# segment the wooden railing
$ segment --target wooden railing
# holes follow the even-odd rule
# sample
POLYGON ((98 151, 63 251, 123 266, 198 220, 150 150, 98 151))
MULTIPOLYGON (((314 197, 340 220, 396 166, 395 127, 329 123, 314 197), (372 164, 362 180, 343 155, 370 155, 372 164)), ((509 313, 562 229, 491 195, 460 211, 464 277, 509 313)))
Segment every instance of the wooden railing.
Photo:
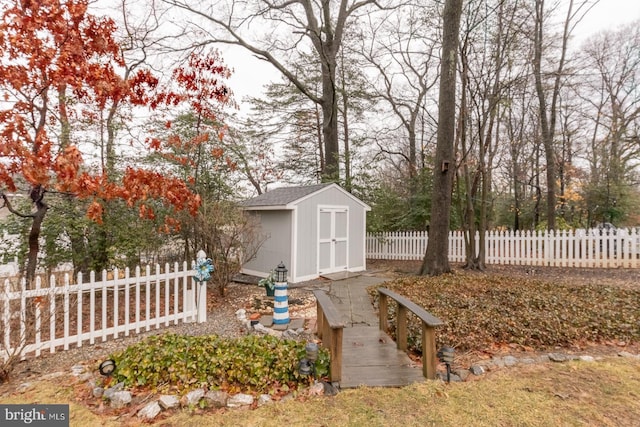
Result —
POLYGON ((342 344, 343 330, 345 326, 341 319, 340 314, 331 300, 325 292, 321 290, 314 290, 313 293, 317 302, 317 335, 322 340, 323 346, 329 350, 331 358, 330 361, 330 382, 338 382, 341 380, 342 368, 342 344))
POLYGON ((412 312, 422 321, 422 353, 423 375, 428 379, 435 379, 437 366, 438 362, 437 357, 435 338, 435 328, 445 323, 431 314, 416 304, 404 297, 388 289, 380 287, 378 288, 379 298, 379 321, 380 329, 386 333, 388 328, 388 298, 395 300, 397 304, 396 321, 396 341, 398 349, 407 351, 407 323, 408 311, 412 312))

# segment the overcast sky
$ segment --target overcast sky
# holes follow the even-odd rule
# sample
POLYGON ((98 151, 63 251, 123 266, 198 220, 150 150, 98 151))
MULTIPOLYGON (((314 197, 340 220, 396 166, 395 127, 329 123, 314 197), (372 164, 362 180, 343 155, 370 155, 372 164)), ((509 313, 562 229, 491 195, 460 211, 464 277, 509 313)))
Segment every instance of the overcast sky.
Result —
MULTIPOLYGON (((223 58, 229 67, 234 68, 235 72, 230 80, 230 86, 235 95, 236 101, 240 104, 241 110, 246 111, 246 106, 242 106, 242 98, 246 96, 257 96, 262 94, 262 86, 271 81, 280 81, 280 76, 271 65, 252 57, 241 48, 231 48, 223 50, 223 58)), ((640 19, 640 0, 601 0, 580 23, 576 29, 576 44, 591 35, 604 30, 613 29, 636 20, 640 19)))
POLYGON ((603 30, 614 29, 619 26, 640 19, 640 0, 600 0, 600 2, 594 7, 580 24, 578 29, 581 34, 592 34, 603 30))

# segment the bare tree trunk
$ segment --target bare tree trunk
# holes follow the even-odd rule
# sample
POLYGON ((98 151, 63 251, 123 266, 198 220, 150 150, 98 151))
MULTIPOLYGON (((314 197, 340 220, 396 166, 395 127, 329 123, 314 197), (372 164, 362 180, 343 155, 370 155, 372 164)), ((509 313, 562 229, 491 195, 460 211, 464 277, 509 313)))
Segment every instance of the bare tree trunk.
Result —
POLYGON ((349 108, 346 84, 346 77, 343 51, 341 51, 341 87, 342 109, 343 130, 344 160, 344 186, 347 191, 351 192, 351 158, 349 134, 349 127, 348 114, 349 108))
POLYGON ((444 7, 443 22, 443 41, 440 80, 438 130, 433 181, 432 201, 428 244, 421 268, 420 275, 439 275, 451 271, 448 256, 448 243, 454 169, 454 154, 456 107, 456 84, 459 31, 462 8, 462 0, 446 0, 444 7))
MULTIPOLYGON (((558 102, 565 63, 566 54, 571 28, 570 24, 575 15, 573 9, 574 0, 570 0, 564 24, 560 57, 558 60, 557 67, 554 71, 554 79, 550 106, 543 86, 542 57, 544 42, 544 0, 535 0, 535 26, 533 71, 535 82, 535 87, 539 103, 539 111, 542 142, 545 152, 547 189, 546 206, 547 229, 551 230, 556 228, 556 201, 557 197, 556 180, 558 176, 558 168, 554 143, 555 130, 557 117, 558 102)), ((583 2, 578 10, 587 3, 583 2)))

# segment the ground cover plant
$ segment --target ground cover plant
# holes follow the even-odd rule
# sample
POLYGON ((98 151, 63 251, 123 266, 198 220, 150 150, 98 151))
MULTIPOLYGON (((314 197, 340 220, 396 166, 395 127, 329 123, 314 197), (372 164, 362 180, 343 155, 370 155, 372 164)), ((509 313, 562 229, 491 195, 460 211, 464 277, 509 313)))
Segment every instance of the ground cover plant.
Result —
MULTIPOLYGON (((180 392, 199 387, 204 387, 232 392, 256 392, 274 394, 287 393, 297 388, 300 383, 308 385, 308 379, 298 372, 299 361, 305 357, 305 342, 279 339, 275 337, 251 335, 235 339, 224 338, 217 336, 195 336, 171 334, 170 333, 150 337, 110 356, 116 363, 116 369, 112 381, 123 382, 126 387, 166 392, 171 391, 180 392)), ((325 349, 320 349, 316 367, 316 376, 321 377, 328 374, 329 356, 325 349)))
MULTIPOLYGON (((458 351, 470 351, 488 349, 503 344, 515 344, 529 350, 547 350, 559 347, 578 347, 592 343, 640 343, 640 289, 593 284, 569 284, 532 278, 482 274, 459 271, 436 277, 405 276, 385 283, 384 286, 404 295, 447 323, 437 331, 437 345, 454 345, 458 351)), ((410 317, 410 343, 415 351, 420 348, 420 331, 417 319, 410 317)), ((389 307, 392 318, 390 333, 394 331, 393 313, 396 307, 389 307)), ((370 292, 375 299, 377 293, 373 288, 370 292)))

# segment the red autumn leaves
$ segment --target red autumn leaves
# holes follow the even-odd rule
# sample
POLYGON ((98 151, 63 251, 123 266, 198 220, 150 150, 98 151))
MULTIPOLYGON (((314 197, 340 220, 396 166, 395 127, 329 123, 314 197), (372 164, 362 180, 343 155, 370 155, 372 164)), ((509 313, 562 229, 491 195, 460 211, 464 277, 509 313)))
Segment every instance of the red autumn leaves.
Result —
MULTIPOLYGON (((143 107, 152 111, 167 106, 188 108, 217 125, 216 139, 223 126, 216 120, 222 106, 229 102, 230 92, 223 83, 230 73, 216 54, 192 55, 186 65, 173 71, 173 86, 161 90, 158 79, 148 68, 125 74, 126 65, 115 35, 116 25, 111 19, 98 17, 88 14, 88 1, 41 0, 16 2, 3 6, 0 19, 0 87, 3 101, 0 105, 0 192, 15 192, 24 185, 42 187, 46 192, 56 191, 91 200, 86 215, 97 221, 101 220, 105 201, 117 198, 138 209, 142 218, 155 218, 153 199, 167 206, 195 214, 201 201, 184 180, 167 173, 131 165, 119 171, 117 179, 105 165, 87 165, 78 144, 84 142, 80 132, 74 133, 76 128, 87 123, 97 127, 108 113, 122 107, 143 107)), ((179 139, 148 137, 146 146, 149 151, 162 151, 179 139)), ((201 134, 195 138, 180 144, 202 144, 208 140, 208 134, 201 134)), ((167 231, 180 225, 169 217, 164 226, 167 231)), ((216 147, 210 155, 222 157, 224 152, 216 147)))

